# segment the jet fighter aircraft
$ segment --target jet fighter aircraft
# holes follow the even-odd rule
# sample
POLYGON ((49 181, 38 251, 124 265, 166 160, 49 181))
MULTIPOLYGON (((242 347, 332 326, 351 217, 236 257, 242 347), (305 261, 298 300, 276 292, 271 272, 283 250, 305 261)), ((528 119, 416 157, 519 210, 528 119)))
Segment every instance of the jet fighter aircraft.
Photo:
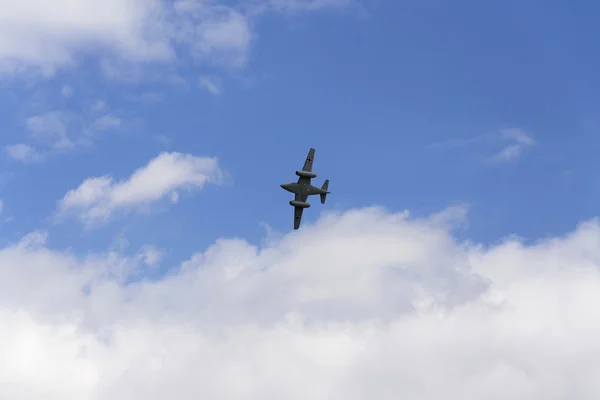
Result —
POLYGON ((299 177, 298 181, 289 183, 281 184, 280 186, 287 191, 295 194, 295 199, 289 202, 290 205, 294 207, 294 230, 298 229, 300 226, 303 210, 310 207, 310 205, 307 201, 308 196, 319 194, 320 196, 321 204, 325 204, 326 196, 330 193, 328 190, 329 179, 325 180, 321 188, 316 187, 311 184, 311 179, 317 177, 316 173, 312 172, 313 162, 315 151, 314 147, 310 149, 302 170, 295 172, 299 177))

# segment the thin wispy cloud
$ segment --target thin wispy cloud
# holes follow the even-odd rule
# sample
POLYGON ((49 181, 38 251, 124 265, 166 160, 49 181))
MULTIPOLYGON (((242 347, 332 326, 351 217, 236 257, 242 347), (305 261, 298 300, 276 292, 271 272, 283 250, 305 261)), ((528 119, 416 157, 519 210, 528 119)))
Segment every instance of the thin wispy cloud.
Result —
POLYGON ((200 88, 205 90, 214 95, 218 95, 221 93, 220 82, 219 77, 209 76, 201 76, 198 80, 198 84, 200 88))
POLYGON ((61 90, 61 95, 66 98, 67 98, 71 97, 74 93, 74 89, 70 86, 66 85, 64 85, 61 90))
POLYGON ((100 112, 105 110, 107 106, 105 101, 101 100, 98 100, 94 102, 91 108, 92 108, 92 110, 96 112, 100 112))
POLYGON ((90 124, 89 128, 90 132, 99 132, 117 128, 121 126, 122 122, 121 118, 119 118, 113 115, 107 114, 96 119, 90 124))
POLYGON ((515 128, 511 128, 492 133, 488 133, 470 137, 458 138, 451 138, 433 143, 427 147, 433 150, 448 151, 470 151, 481 154, 487 162, 498 164, 512 162, 518 160, 526 150, 537 144, 532 135, 520 129, 515 128))
POLYGON ((503 139, 510 143, 503 147, 500 151, 491 157, 490 161, 497 163, 502 163, 511 162, 517 160, 527 148, 533 147, 536 143, 534 139, 523 131, 518 129, 511 129, 502 132, 503 139))
POLYGON ((26 121, 26 126, 33 141, 54 149, 68 149, 73 147, 74 145, 67 133, 68 125, 72 122, 72 118, 68 113, 60 111, 51 111, 42 114, 29 117, 26 121))
POLYGON ((171 144, 172 139, 165 135, 154 135, 153 138, 153 140, 159 144, 161 146, 165 148, 168 148, 171 144))
MULTIPOLYGON (((28 116, 23 123, 24 127, 22 142, 10 144, 4 146, 5 153, 14 160, 27 163, 44 161, 50 156, 76 150, 93 144, 99 134, 109 131, 115 131, 122 127, 123 119, 111 112, 107 103, 102 100, 97 100, 89 108, 88 112, 76 112, 69 109, 55 109, 28 116)), ((70 91, 69 96, 74 94, 70 91)))
POLYGON ((250 0, 249 3, 253 4, 256 9, 264 11, 269 10, 281 12, 292 13, 330 9, 337 10, 349 7, 349 6, 358 4, 359 2, 355 0, 254 0, 250 0))
POLYGON ((46 159, 44 155, 34 148, 26 144, 20 143, 21 144, 8 145, 3 148, 10 159, 24 163, 31 163, 40 162, 46 159))

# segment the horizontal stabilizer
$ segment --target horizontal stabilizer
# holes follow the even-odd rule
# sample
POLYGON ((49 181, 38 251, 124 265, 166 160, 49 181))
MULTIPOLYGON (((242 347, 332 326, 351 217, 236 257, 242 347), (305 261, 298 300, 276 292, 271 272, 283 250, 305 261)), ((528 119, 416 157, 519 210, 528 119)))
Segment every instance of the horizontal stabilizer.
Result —
POLYGON ((328 193, 330 193, 328 190, 329 181, 327 178, 323 184, 321 188, 322 190, 327 191, 327 193, 321 194, 320 195, 321 204, 325 204, 326 198, 328 193))

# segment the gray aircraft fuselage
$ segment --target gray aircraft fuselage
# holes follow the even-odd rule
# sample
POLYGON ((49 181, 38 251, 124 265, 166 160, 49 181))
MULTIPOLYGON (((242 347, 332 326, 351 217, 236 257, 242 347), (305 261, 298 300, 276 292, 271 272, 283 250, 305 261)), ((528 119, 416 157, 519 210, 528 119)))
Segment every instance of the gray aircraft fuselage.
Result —
POLYGON ((295 198, 288 203, 294 207, 294 230, 299 229, 304 209, 312 207, 307 201, 309 196, 314 195, 320 195, 321 204, 325 204, 326 198, 329 193, 328 189, 329 185, 329 179, 325 180, 320 188, 313 186, 311 180, 318 175, 312 171, 315 152, 315 148, 310 148, 302 169, 295 172, 298 177, 297 182, 291 182, 282 184, 279 186, 287 191, 295 194, 295 198))
POLYGON ((314 195, 320 194, 324 194, 328 193, 327 191, 309 184, 290 182, 292 183, 281 184, 280 186, 287 191, 295 194, 314 195))

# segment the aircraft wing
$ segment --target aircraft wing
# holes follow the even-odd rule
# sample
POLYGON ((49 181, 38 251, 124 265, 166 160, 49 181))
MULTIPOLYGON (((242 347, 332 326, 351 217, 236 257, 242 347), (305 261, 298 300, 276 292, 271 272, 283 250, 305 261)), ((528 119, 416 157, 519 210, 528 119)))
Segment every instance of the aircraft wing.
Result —
MULTIPOLYGON (((315 149, 314 148, 310 148, 309 152, 306 159, 302 171, 312 172, 313 162, 314 157, 315 153, 315 149)), ((312 183, 311 182, 310 178, 303 177, 299 177, 298 182, 299 183, 308 184, 312 183)))
POLYGON ((314 148, 310 148, 309 152, 306 159, 303 167, 303 171, 312 172, 313 162, 314 157, 315 153, 315 149, 314 148))
POLYGON ((300 226, 303 213, 303 208, 299 207, 294 207, 294 229, 298 230, 300 226))
MULTIPOLYGON (((301 222, 302 217, 304 208, 300 207, 294 207, 294 229, 299 229, 301 222)), ((295 196, 295 200, 297 201, 306 202, 308 196, 301 194, 296 194, 295 196)))

